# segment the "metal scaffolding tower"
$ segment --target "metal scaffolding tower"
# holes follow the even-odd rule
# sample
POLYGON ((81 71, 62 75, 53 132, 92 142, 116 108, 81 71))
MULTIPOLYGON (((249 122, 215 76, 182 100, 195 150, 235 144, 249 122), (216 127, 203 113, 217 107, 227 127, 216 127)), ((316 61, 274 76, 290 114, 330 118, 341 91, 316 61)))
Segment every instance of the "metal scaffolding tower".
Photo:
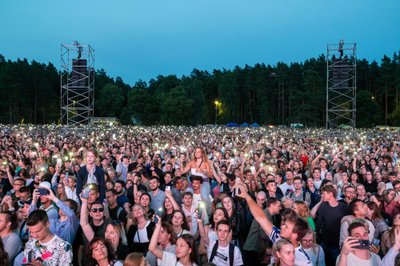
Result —
POLYGON ((340 126, 350 126, 355 128, 356 124, 356 43, 345 43, 341 40, 339 44, 327 44, 327 55, 326 59, 327 65, 327 81, 326 104, 326 128, 336 128, 340 126))
POLYGON ((60 89, 61 119, 61 123, 70 126, 88 125, 90 119, 94 114, 94 89, 95 85, 94 50, 90 45, 81 45, 76 41, 71 45, 61 44, 61 60, 60 89))

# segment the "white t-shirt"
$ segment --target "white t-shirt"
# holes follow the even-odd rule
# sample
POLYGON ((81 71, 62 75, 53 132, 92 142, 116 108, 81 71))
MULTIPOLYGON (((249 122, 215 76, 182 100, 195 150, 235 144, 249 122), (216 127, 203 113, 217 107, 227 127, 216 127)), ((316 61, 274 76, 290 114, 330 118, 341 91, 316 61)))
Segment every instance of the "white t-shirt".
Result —
MULTIPOLYGON (((224 265, 228 266, 230 265, 229 256, 229 245, 225 247, 218 246, 218 248, 216 254, 211 262, 219 266, 224 266, 224 265)), ((233 265, 238 266, 243 265, 243 262, 241 253, 238 247, 235 246, 234 251, 234 258, 233 265)), ((208 259, 210 259, 212 251, 216 242, 216 241, 210 239, 209 246, 208 244, 207 251, 207 255, 208 259)))
POLYGON ((294 186, 292 185, 288 185, 286 181, 285 183, 284 183, 280 185, 279 186, 280 190, 281 189, 284 196, 286 195, 288 189, 292 189, 290 190, 294 191, 294 186))
MULTIPOLYGON (((177 260, 176 254, 164 251, 163 252, 162 260, 158 259, 158 265, 161 266, 183 266, 183 264, 182 264, 178 261, 177 260)), ((193 266, 197 266, 197 264, 193 263, 193 266)))
POLYGON ((147 226, 149 225, 150 221, 148 221, 146 225, 143 229, 138 229, 135 235, 134 236, 134 242, 137 243, 145 243, 150 242, 147 235, 147 226))
POLYGON ((301 246, 299 246, 295 248, 295 265, 298 266, 312 266, 313 264, 311 261, 310 257, 308 255, 301 246))
MULTIPOLYGON (((347 265, 350 266, 356 265, 357 266, 370 266, 381 265, 381 259, 378 255, 374 253, 370 253, 371 255, 372 256, 368 259, 367 260, 358 258, 358 257, 351 252, 350 252, 348 256, 347 257, 347 265)), ((338 256, 336 263, 337 266, 340 259, 340 256, 338 256)))

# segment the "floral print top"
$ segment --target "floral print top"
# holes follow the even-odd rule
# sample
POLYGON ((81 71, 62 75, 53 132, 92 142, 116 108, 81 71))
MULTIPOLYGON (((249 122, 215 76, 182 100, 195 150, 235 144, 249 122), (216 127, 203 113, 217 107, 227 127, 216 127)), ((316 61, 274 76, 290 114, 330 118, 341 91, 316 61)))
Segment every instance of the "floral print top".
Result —
POLYGON ((36 239, 32 239, 27 242, 25 247, 24 254, 23 263, 28 263, 35 259, 43 261, 43 266, 53 266, 70 265, 72 262, 73 254, 71 245, 67 242, 58 237, 55 234, 51 241, 46 243, 42 243, 36 239))

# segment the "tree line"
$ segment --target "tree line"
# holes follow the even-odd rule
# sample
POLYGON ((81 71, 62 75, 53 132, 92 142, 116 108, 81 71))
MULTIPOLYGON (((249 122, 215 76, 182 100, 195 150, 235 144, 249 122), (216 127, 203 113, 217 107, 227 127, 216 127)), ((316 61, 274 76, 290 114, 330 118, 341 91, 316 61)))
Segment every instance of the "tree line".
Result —
MULTIPOLYGON (((224 69, 210 72, 194 69, 190 74, 179 77, 175 75, 158 76, 147 83, 141 80, 137 81, 133 86, 127 84, 119 77, 115 78, 109 77, 104 69, 97 70, 95 80, 95 116, 118 117, 123 124, 166 125, 224 124, 229 122, 286 125, 290 123, 302 123, 308 126, 325 126, 326 78, 326 58, 322 55, 302 62, 287 64, 280 61, 275 65, 256 64, 252 66, 236 67, 230 70, 224 69)), ((58 123, 60 116, 60 81, 59 72, 53 64, 45 64, 34 61, 30 62, 26 59, 11 61, 0 55, 0 123, 31 123, 35 124, 58 123)), ((400 88, 400 55, 396 53, 391 57, 384 55, 380 62, 358 59, 357 64, 357 127, 371 127, 375 125, 385 125, 400 126, 399 92, 400 88)))

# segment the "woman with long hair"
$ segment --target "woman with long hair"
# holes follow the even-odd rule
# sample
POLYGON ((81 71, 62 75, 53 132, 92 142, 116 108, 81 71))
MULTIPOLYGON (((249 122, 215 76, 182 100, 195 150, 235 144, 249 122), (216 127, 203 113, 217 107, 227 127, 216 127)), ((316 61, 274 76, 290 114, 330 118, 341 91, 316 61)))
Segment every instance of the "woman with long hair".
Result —
MULTIPOLYGON (((176 240, 177 238, 175 233, 171 224, 162 221, 161 225, 161 229, 158 236, 158 248, 164 251, 174 253, 176 252, 176 240)), ((148 252, 146 256, 147 263, 151 266, 157 266, 157 259, 152 252, 148 252)))
POLYGON ((149 251, 157 258, 162 261, 158 264, 161 266, 168 266, 172 265, 181 266, 197 266, 197 248, 193 236, 188 234, 184 234, 177 238, 176 245, 176 252, 172 253, 164 251, 160 248, 157 245, 162 226, 161 225, 161 219, 158 218, 158 222, 156 225, 153 236, 152 236, 149 247, 149 251))
POLYGON ((132 212, 128 219, 127 224, 127 240, 130 253, 131 252, 141 252, 146 255, 152 234, 153 234, 155 224, 148 219, 147 214, 145 210, 141 205, 135 204, 132 208, 132 212))
POLYGON ((222 200, 222 203, 223 207, 228 215, 228 220, 227 220, 230 224, 231 225, 232 237, 232 241, 237 243, 233 243, 238 246, 239 246, 237 242, 238 242, 239 233, 240 229, 240 217, 236 210, 235 205, 233 198, 229 196, 225 196, 222 200))
POLYGON ((301 245, 303 249, 306 253, 314 265, 323 266, 325 266, 325 257, 324 252, 322 247, 316 243, 316 234, 313 230, 309 230, 306 235, 302 238, 301 243, 301 245))
POLYGON ((62 201, 64 201, 68 199, 65 188, 64 184, 61 182, 57 184, 56 196, 62 201))
POLYGON ((398 214, 394 217, 393 222, 393 226, 389 229, 391 230, 386 231, 382 234, 381 241, 381 246, 380 244, 381 250, 383 255, 385 255, 394 244, 395 242, 395 234, 396 230, 400 230, 400 214, 398 214))
POLYGON ((377 205, 381 215, 387 224, 390 226, 392 225, 392 219, 385 211, 385 204, 383 196, 379 194, 375 193, 371 195, 370 200, 371 202, 375 202, 377 205))
POLYGON ((295 249, 293 245, 288 240, 284 239, 279 239, 281 240, 276 241, 273 246, 273 254, 277 262, 272 265, 276 266, 294 266, 295 260, 295 249))
POLYGON ((203 178, 203 182, 201 185, 201 194, 203 201, 206 201, 207 206, 211 206, 209 200, 209 196, 211 192, 210 179, 213 176, 212 165, 209 161, 206 153, 202 147, 196 147, 193 154, 192 160, 188 163, 184 169, 181 174, 188 173, 186 172, 190 171, 190 175, 200 176, 203 178))
POLYGON ((190 229, 188 224, 186 220, 185 214, 180 210, 174 210, 171 217, 170 221, 171 225, 172 223, 173 229, 177 237, 179 237, 184 234, 190 234, 190 229))
POLYGON ((371 221, 374 226, 375 229, 374 236, 375 239, 380 239, 382 234, 390 228, 383 218, 376 203, 371 201, 371 202, 366 203, 369 209, 367 216, 367 218, 371 221))
POLYGON ((162 221, 170 221, 174 212, 174 206, 170 198, 169 197, 165 197, 163 205, 164 211, 163 209, 162 221))
POLYGON ((384 205, 385 211, 389 216, 393 218, 395 215, 398 207, 398 203, 395 201, 396 195, 396 191, 395 193, 394 189, 387 189, 384 194, 383 196, 384 200, 384 205))
POLYGON ((90 242, 87 247, 87 253, 89 256, 89 261, 88 265, 93 266, 121 266, 123 265, 121 261, 115 259, 114 253, 112 249, 111 245, 109 241, 103 238, 94 237, 90 242))
POLYGON ((126 258, 129 253, 129 250, 127 244, 127 238, 125 233, 125 229, 123 227, 121 223, 112 221, 107 226, 105 232, 105 239, 106 239, 111 242, 111 246, 116 256, 116 259, 123 260, 126 258))

